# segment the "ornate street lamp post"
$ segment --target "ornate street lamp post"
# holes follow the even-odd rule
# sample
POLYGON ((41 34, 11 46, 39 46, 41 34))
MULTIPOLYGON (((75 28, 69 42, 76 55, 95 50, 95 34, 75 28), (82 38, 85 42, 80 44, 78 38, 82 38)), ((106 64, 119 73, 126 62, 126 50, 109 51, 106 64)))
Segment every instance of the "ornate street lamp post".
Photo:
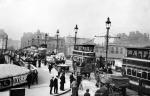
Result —
POLYGON ((76 41, 77 37, 76 39, 77 36, 78 26, 76 25, 74 29, 75 29, 75 46, 76 44, 77 39, 76 41))
POLYGON ((60 42, 58 42, 59 30, 57 30, 56 35, 57 33, 56 37, 57 35, 57 44, 56 53, 58 53, 58 47, 59 49, 58 43, 60 42))
POLYGON ((5 46, 5 50, 7 50, 7 46, 8 40, 8 35, 6 35, 6 40, 5 44, 6 42, 5 46))
POLYGON ((38 48, 39 46, 39 36, 37 36, 38 44, 38 48))
POLYGON ((28 46, 31 46, 29 45, 30 41, 28 39, 28 46))
POLYGON ((46 32, 45 37, 45 46, 47 46, 47 38, 48 34, 46 32))
MULTIPOLYGON (((106 35, 106 65, 108 62, 107 58, 108 60, 108 48, 109 36, 109 31, 111 24, 110 18, 108 16, 106 23, 107 34, 106 35)), ((107 65, 107 67, 108 67, 108 66, 107 65)))
POLYGON ((32 45, 34 45, 34 38, 32 38, 32 45))
MULTIPOLYGON (((48 34, 46 32, 45 37, 45 48, 47 48, 47 44, 46 41, 47 43, 47 38, 48 34)), ((45 55, 45 60, 44 64, 46 65, 47 64, 46 57, 46 52, 45 55)))

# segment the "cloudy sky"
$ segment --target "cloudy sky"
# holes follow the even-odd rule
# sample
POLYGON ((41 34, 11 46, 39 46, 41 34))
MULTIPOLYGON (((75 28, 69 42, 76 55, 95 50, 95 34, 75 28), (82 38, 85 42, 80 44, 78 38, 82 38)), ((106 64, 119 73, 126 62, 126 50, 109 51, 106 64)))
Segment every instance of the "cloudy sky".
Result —
POLYGON ((110 34, 113 36, 117 34, 118 33, 124 33, 122 32, 129 33, 130 31, 134 31, 138 30, 144 33, 146 32, 150 32, 150 0, 0 0, 0 28, 5 30, 5 31, 9 36, 10 38, 19 40, 20 38, 23 34, 23 32, 34 32, 38 30, 36 29, 40 29, 42 32, 46 32, 53 36, 56 34, 56 30, 59 29, 60 31, 60 35, 63 36, 70 35, 74 36, 74 28, 77 23, 79 27, 78 34, 79 37, 87 37, 94 38, 95 35, 105 35, 106 33, 105 21, 109 16, 112 23, 110 34))

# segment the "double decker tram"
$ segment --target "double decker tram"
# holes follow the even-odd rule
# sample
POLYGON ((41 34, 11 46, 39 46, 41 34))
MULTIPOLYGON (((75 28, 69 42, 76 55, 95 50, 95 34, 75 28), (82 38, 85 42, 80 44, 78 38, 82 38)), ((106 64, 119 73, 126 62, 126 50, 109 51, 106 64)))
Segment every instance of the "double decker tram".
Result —
POLYGON ((146 94, 149 94, 150 96, 150 48, 144 47, 140 48, 127 48, 127 55, 123 60, 123 75, 129 77, 130 81, 131 88, 137 91, 139 91, 139 89, 142 89, 142 92, 146 94))
POLYGON ((73 59, 73 67, 75 74, 78 73, 85 74, 89 74, 94 71, 95 60, 95 56, 94 47, 96 45, 86 44, 77 44, 79 45, 74 45, 73 56, 72 61, 73 59))

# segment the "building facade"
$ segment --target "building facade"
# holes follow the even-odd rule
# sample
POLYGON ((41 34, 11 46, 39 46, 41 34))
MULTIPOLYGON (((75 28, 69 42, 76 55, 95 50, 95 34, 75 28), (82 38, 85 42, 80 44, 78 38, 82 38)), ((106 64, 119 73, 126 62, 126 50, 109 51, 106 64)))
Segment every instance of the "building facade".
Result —
POLYGON ((3 29, 0 29, 0 50, 6 50, 7 48, 8 39, 8 35, 5 33, 3 29))
MULTIPOLYGON (((70 36, 66 36, 65 39, 65 51, 64 52, 67 57, 73 56, 72 55, 72 54, 74 47, 75 41, 75 37, 70 36)), ((76 44, 83 44, 84 43, 95 44, 93 39, 87 38, 76 38, 76 44)))
MULTIPOLYGON (((122 46, 112 43, 110 43, 108 49, 108 59, 120 59, 124 58, 124 57, 126 54, 126 46, 122 46)), ((102 46, 98 45, 95 47, 96 57, 101 57, 99 56, 106 57, 106 50, 105 46, 102 46)))

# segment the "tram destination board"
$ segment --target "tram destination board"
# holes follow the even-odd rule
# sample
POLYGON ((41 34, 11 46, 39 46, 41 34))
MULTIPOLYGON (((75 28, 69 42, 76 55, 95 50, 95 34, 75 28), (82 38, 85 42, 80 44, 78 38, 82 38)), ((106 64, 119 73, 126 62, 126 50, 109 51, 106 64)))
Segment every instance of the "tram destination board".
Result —
POLYGON ((95 53, 93 52, 85 52, 77 51, 73 51, 73 54, 86 56, 94 57, 95 55, 95 53))

